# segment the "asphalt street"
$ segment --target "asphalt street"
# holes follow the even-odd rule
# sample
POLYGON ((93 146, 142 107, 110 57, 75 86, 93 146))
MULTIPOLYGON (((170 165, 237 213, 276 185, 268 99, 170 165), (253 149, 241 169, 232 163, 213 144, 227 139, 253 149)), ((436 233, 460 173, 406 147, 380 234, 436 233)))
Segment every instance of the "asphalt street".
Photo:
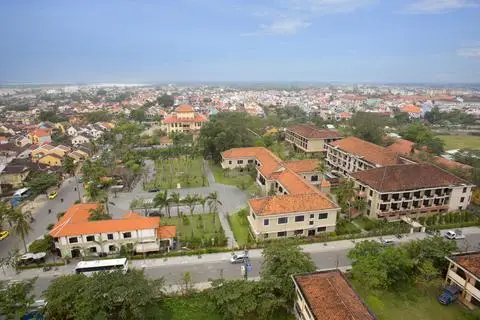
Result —
MULTIPOLYGON (((47 231, 47 226, 52 223, 55 223, 57 219, 56 217, 57 213, 66 211, 79 198, 78 193, 75 189, 77 187, 76 178, 72 177, 64 180, 61 186, 57 191, 58 195, 55 199, 46 199, 40 207, 32 211, 35 221, 31 223, 32 230, 26 239, 27 244, 44 235, 47 231), (52 213, 48 213, 50 209, 52 213)), ((8 238, 5 239, 0 242, 0 257, 8 256, 9 251, 16 248, 23 250, 24 247, 22 239, 11 233, 8 238)), ((78 184, 81 197, 84 193, 83 184, 78 184)), ((47 197, 43 195, 39 197, 47 197)))
MULTIPOLYGON (((229 259, 230 253, 224 253, 222 259, 211 261, 203 261, 202 259, 178 262, 177 264, 166 263, 153 266, 145 266, 145 271, 146 275, 152 278, 158 278, 163 277, 167 286, 177 286, 181 284, 183 275, 187 272, 189 272, 193 283, 202 283, 221 278, 228 279, 242 279, 241 270, 241 264, 230 264, 229 259)), ((304 251, 307 251, 316 265, 317 269, 341 268, 350 266, 351 262, 347 257, 347 254, 350 249, 342 246, 336 247, 334 243, 330 243, 331 248, 320 249, 320 244, 306 245, 312 249, 304 251)), ((457 241, 459 252, 476 250, 480 250, 480 229, 475 233, 471 233, 467 235, 466 239, 457 241)), ((43 291, 47 289, 50 282, 57 276, 43 276, 40 274, 37 280, 35 289, 35 293, 39 298, 43 291)), ((253 268, 251 273, 249 273, 249 277, 254 278, 258 278, 260 274, 263 258, 258 254, 250 259, 253 268)), ((72 264, 72 272, 74 267, 72 264)), ((136 262, 141 263, 141 261, 136 262)))

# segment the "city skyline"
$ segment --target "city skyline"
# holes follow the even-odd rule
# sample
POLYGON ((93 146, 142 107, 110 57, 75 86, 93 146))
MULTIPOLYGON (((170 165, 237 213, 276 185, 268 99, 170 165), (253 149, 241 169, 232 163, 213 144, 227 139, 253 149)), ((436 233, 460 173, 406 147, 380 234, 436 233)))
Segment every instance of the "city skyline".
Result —
POLYGON ((319 82, 368 83, 480 83, 480 38, 476 32, 480 26, 480 2, 475 0, 432 0, 398 1, 358 0, 294 0, 260 1, 181 0, 174 3, 164 3, 115 1, 70 3, 55 1, 37 2, 29 1, 23 2, 5 1, 0 4, 0 22, 3 45, 0 63, 0 84, 21 83, 143 83, 176 82, 319 82))

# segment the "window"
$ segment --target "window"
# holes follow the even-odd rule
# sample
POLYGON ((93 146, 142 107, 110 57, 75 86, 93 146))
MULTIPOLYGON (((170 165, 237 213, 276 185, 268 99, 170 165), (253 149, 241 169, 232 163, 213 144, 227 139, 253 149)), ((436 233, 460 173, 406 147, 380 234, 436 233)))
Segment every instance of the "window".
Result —
POLYGON ((286 217, 281 217, 283 218, 278 218, 278 224, 284 224, 288 223, 288 218, 286 217))
POLYGON ((318 227, 317 230, 317 232, 325 232, 326 231, 326 227, 318 227))
POLYGON ((113 240, 113 234, 107 234, 107 239, 109 240, 113 240))
POLYGON ((269 225, 269 219, 264 219, 263 225, 264 224, 265 226, 269 225))
POLYGON ((328 213, 321 213, 318 215, 318 219, 327 219, 328 217, 328 213))
POLYGON ((309 221, 309 225, 313 225, 314 223, 314 221, 309 221))
POLYGON ((463 208, 464 207, 460 206, 459 205, 458 210, 463 210, 463 208))
POLYGON ((314 218, 314 214, 310 214, 310 219, 313 219, 314 218))
POLYGON ((315 176, 311 176, 311 181, 313 182, 317 182, 318 180, 318 175, 313 175, 315 176))
POLYGON ((90 252, 94 253, 97 252, 97 248, 95 247, 90 247, 89 249, 89 253, 90 252))
POLYGON ((232 164, 232 161, 230 159, 229 164, 232 164))
POLYGON ((286 236, 286 232, 284 231, 280 232, 278 232, 277 235, 277 237, 285 237, 286 236))
POLYGON ((373 190, 370 190, 369 195, 372 196, 373 196, 373 190))
POLYGON ((294 233, 294 235, 303 235, 303 232, 305 231, 301 230, 295 230, 294 233))
POLYGON ((109 248, 110 253, 111 252, 115 252, 116 250, 116 246, 114 245, 110 245, 109 248))
POLYGON ((295 222, 300 222, 304 221, 304 216, 302 215, 300 216, 295 216, 295 222))
POLYGON ((249 161, 248 159, 248 164, 252 164, 253 162, 254 161, 250 159, 249 161))
POLYGON ((252 218, 255 220, 256 219, 256 215, 252 212, 252 218))
POLYGON ((92 236, 87 236, 86 239, 87 242, 93 242, 95 240, 94 236, 90 235, 92 236))
POLYGON ((243 164, 243 160, 237 160, 237 164, 243 164))
POLYGON ((78 243, 78 241, 77 237, 73 237, 69 238, 69 243, 78 243))
POLYGON ((467 192, 467 188, 465 187, 464 186, 462 193, 466 193, 467 192))
POLYGON ((268 233, 264 233, 266 234, 263 234, 263 238, 266 239, 268 238, 268 233))
POLYGON ((461 197, 460 202, 462 202, 463 203, 465 199, 465 197, 461 197))
POLYGON ((131 232, 126 232, 124 233, 123 234, 123 238, 131 238, 132 236, 131 237, 131 232))

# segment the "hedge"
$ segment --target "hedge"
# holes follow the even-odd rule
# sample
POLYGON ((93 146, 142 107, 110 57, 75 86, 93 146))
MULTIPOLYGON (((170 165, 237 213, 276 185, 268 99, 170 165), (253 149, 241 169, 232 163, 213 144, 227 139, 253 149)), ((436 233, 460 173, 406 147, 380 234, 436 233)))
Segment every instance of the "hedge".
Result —
POLYGON ((65 262, 61 261, 63 262, 47 263, 38 264, 24 265, 18 266, 18 269, 21 270, 33 269, 38 268, 51 267, 64 266, 65 264, 65 262))

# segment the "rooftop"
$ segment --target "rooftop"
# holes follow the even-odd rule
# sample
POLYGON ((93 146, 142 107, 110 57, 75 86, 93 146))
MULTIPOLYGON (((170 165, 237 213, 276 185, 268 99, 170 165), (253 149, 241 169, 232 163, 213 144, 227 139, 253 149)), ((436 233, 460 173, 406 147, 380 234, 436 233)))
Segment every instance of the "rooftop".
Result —
POLYGON ((199 114, 195 114, 195 117, 193 118, 183 118, 179 119, 176 114, 170 114, 172 115, 168 115, 164 120, 164 124, 176 123, 183 122, 193 122, 191 123, 200 122, 205 122, 209 120, 203 115, 199 114))
POLYGON ((334 209, 338 207, 334 202, 329 199, 324 195, 320 193, 311 193, 307 194, 281 195, 251 199, 248 201, 254 213, 259 216, 265 216, 289 213, 306 212, 322 210, 334 209))
POLYGON ((99 208, 99 204, 95 203, 90 203, 86 204, 78 204, 71 206, 55 225, 50 232, 51 237, 77 236, 81 235, 105 233, 147 229, 158 229, 160 224, 160 217, 144 217, 139 214, 129 213, 121 219, 104 220, 96 221, 89 221, 90 214, 90 210, 99 208))
POLYGON ((372 320, 376 319, 363 302, 358 296, 340 271, 335 270, 323 271, 297 275, 293 277, 307 304, 315 319, 320 320, 372 320))
POLYGON ((451 260, 458 264, 461 267, 467 271, 472 274, 478 279, 480 279, 480 251, 476 251, 478 252, 472 252, 461 254, 457 254, 449 257, 449 260, 451 260))
POLYGON ((332 130, 322 129, 316 127, 312 125, 303 124, 297 125, 289 127, 286 129, 306 138, 317 139, 325 139, 340 138, 341 134, 336 131, 332 130))
POLYGON ((383 147, 355 137, 350 137, 339 140, 330 143, 331 146, 336 147, 344 151, 354 155, 358 157, 362 157, 366 160, 376 165, 390 165, 397 164, 397 158, 394 152, 390 152, 383 147))
POLYGON ((386 148, 387 151, 398 153, 405 154, 411 153, 414 149, 415 143, 405 139, 396 139, 394 143, 386 148))
POLYGON ((349 175, 354 178, 380 192, 388 192, 420 189, 424 188, 443 187, 466 184, 466 182, 458 177, 442 169, 430 164, 402 164, 371 169, 364 171, 355 172, 349 175))
POLYGON ((194 108, 192 106, 184 104, 182 104, 178 106, 175 110, 177 112, 183 113, 194 112, 194 108))

